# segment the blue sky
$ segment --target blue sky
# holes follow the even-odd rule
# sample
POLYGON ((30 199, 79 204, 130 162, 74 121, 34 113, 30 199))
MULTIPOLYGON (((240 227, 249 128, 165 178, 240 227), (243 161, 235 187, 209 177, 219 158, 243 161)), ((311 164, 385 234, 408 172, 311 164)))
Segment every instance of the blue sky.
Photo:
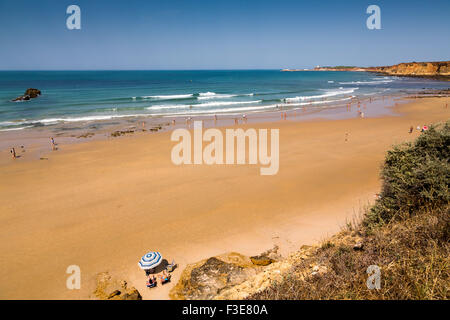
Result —
POLYGON ((450 18, 450 0, 422 1, 352 1, 319 1, 211 0, 207 1, 195 0, 129 0, 125 1, 99 0, 0 0, 0 70, 34 70, 129 69, 275 69, 287 67, 312 67, 318 65, 387 65, 407 61, 433 61, 450 59, 450 18), (80 5, 82 30, 70 30, 66 29, 66 8, 72 4, 80 5), (381 7, 381 30, 367 30, 366 25, 366 9, 371 3, 381 7))

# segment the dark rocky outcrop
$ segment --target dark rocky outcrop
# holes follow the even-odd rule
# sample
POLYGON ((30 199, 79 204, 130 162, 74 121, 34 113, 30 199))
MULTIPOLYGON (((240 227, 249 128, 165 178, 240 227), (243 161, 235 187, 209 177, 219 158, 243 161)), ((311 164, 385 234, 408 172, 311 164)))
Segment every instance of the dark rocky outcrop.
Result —
POLYGON ((27 101, 36 98, 41 95, 41 91, 37 89, 33 88, 29 88, 25 91, 24 95, 18 97, 12 100, 12 101, 16 102, 17 101, 27 101))

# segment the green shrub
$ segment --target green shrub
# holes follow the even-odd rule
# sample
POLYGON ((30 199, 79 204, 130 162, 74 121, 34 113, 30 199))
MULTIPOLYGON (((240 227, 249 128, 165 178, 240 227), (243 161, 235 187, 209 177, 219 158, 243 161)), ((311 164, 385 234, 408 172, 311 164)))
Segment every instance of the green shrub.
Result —
POLYGON ((430 210, 448 204, 450 199, 449 191, 450 171, 449 157, 450 153, 450 131, 449 122, 439 127, 432 127, 421 135, 414 143, 403 144, 387 152, 387 154, 381 175, 383 182, 380 197, 366 215, 362 224, 370 229, 376 226, 385 224, 394 219, 400 219, 410 216, 421 209, 426 209, 430 210))

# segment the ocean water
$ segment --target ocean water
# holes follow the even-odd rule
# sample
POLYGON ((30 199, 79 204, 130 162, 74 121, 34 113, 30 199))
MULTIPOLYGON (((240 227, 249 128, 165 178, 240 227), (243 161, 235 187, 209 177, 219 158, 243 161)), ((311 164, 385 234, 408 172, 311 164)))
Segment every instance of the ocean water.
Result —
POLYGON ((212 70, 210 71, 28 71, 0 72, 0 131, 17 130, 66 122, 85 122, 137 116, 159 117, 232 113, 237 114, 295 108, 307 105, 316 108, 327 108, 336 104, 344 104, 355 98, 361 98, 378 95, 403 95, 425 88, 448 88, 448 83, 424 79, 391 77, 362 72, 282 72, 278 70, 212 70), (23 93, 27 88, 39 88, 43 95, 30 101, 14 102, 10 101, 23 93))

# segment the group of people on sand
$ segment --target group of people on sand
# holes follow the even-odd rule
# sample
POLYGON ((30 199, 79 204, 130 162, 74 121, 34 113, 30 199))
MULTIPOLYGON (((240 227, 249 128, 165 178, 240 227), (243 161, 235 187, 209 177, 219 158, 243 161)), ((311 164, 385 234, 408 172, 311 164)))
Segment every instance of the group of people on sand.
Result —
MULTIPOLYGON (((12 147, 10 150, 10 152, 12 156, 13 159, 17 159, 18 157, 15 147, 12 147)), ((52 149, 53 151, 57 150, 57 145, 53 137, 50 138, 52 149)), ((25 150, 24 146, 21 146, 22 150, 23 153, 25 150)))
MULTIPOLYGON (((429 129, 427 125, 423 125, 422 128, 420 125, 416 127, 417 131, 424 132, 428 130, 429 129)), ((409 132, 410 134, 412 133, 414 129, 413 126, 410 126, 409 132)))
MULTIPOLYGON (((186 117, 185 119, 186 125, 190 128, 193 121, 193 118, 191 117, 186 117)), ((248 118, 246 114, 242 114, 242 123, 245 124, 248 122, 248 118)), ((240 118, 236 117, 234 117, 233 120, 235 125, 238 125, 240 121, 240 118)), ((215 113, 213 116, 214 125, 216 125, 218 121, 218 117, 215 113)), ((175 120, 172 120, 172 124, 174 127, 175 123, 175 120)))
MULTIPOLYGON (((171 281, 171 276, 165 269, 159 276, 161 285, 163 285, 171 281)), ((149 276, 148 274, 147 284, 146 284, 148 288, 152 288, 157 286, 158 283, 157 280, 156 276, 154 274, 150 274, 149 276)))

